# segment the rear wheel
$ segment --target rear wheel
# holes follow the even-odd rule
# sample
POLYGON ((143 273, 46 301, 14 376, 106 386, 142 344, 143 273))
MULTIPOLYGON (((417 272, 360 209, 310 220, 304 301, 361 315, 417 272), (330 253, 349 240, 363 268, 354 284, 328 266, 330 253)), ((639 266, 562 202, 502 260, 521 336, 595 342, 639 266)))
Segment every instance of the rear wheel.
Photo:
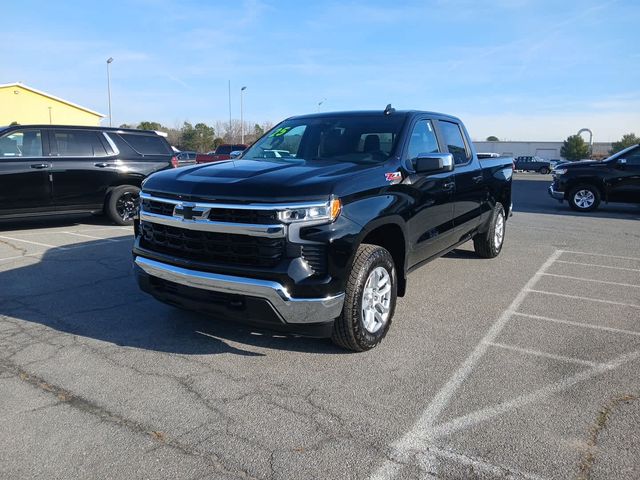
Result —
POLYGON ((474 249, 477 255, 483 258, 493 258, 500 254, 503 245, 506 225, 506 218, 504 209, 501 203, 496 203, 492 213, 489 227, 487 231, 481 234, 477 234, 473 239, 474 249))
POLYGON ((550 171, 548 167, 542 167, 539 171, 539 173, 544 174, 548 174, 550 171))
POLYGON ((134 217, 137 213, 139 200, 140 190, 137 186, 125 185, 114 188, 107 199, 105 206, 105 212, 112 221, 119 225, 132 225, 134 217))
POLYGON ((397 280, 394 262, 389 252, 385 249, 376 245, 362 244, 357 251, 347 284, 343 309, 341 316, 335 320, 332 339, 335 344, 347 349, 360 352, 371 349, 380 343, 388 331, 395 308, 397 293, 397 280))
POLYGON ((576 211, 587 212, 595 210, 598 206, 600 202, 600 193, 597 188, 591 185, 581 185, 576 187, 569 192, 568 198, 568 202, 571 208, 576 211))

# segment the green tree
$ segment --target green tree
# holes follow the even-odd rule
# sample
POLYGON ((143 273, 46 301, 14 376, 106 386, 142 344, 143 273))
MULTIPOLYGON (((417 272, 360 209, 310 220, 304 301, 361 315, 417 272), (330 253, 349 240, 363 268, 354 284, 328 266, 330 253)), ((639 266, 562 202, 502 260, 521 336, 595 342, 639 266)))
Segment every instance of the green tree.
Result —
POLYGON ((162 130, 166 129, 159 123, 155 122, 143 121, 138 124, 137 128, 143 130, 151 130, 153 131, 162 130))
POLYGON ((612 143, 612 147, 609 154, 614 154, 626 148, 636 144, 640 143, 640 138, 633 133, 623 135, 620 141, 612 143))
POLYGON ((199 152, 206 152, 214 149, 215 133, 214 128, 209 126, 204 123, 199 123, 193 126, 188 122, 184 122, 182 129, 182 139, 181 146, 183 149, 192 150, 199 152))
POLYGON ((10 123, 10 127, 11 126, 19 125, 20 124, 16 121, 14 121, 10 123))
POLYGON ((589 145, 585 142, 583 138, 578 135, 572 135, 567 138, 564 142, 561 148, 561 156, 567 160, 572 161, 577 161, 589 157, 589 145))
POLYGON ((486 141, 491 141, 495 142, 499 141, 499 138, 495 136, 491 135, 493 136, 488 136, 486 139, 486 141))

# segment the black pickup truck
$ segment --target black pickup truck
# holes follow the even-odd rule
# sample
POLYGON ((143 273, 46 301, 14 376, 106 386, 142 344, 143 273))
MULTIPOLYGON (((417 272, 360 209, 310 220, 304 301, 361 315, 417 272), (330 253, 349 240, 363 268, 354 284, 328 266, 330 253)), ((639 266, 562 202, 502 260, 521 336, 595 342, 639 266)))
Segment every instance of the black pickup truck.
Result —
POLYGON ((554 181, 549 187, 548 192, 552 197, 560 201, 567 200, 571 208, 577 211, 586 212, 595 210, 599 205, 601 201, 609 202, 640 203, 640 145, 633 145, 602 161, 591 161, 569 162, 558 164, 553 171, 554 181))
POLYGON ((166 303, 272 329, 280 329, 314 337, 330 337, 342 347, 359 352, 375 347, 388 331, 398 297, 405 295, 408 274, 419 266, 472 239, 478 256, 492 258, 501 253, 507 217, 511 214, 512 158, 492 158, 479 161, 462 121, 452 116, 422 111, 396 111, 389 106, 383 111, 326 113, 292 117, 279 124, 234 160, 156 173, 143 182, 139 218, 135 223, 134 265, 140 288, 166 303), (290 153, 277 159, 268 153, 276 150, 290 153))

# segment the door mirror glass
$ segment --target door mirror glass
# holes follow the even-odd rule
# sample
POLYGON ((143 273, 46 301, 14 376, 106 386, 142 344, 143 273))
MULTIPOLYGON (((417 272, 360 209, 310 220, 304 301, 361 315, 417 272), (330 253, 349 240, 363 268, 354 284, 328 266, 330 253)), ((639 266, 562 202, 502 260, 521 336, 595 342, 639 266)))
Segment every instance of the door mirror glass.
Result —
POLYGON ((233 159, 240 157, 242 155, 243 151, 239 150, 235 150, 235 151, 230 152, 230 157, 233 159))
POLYGON ((454 160, 453 155, 449 153, 421 153, 413 161, 414 168, 417 173, 428 173, 449 172, 453 170, 454 160))

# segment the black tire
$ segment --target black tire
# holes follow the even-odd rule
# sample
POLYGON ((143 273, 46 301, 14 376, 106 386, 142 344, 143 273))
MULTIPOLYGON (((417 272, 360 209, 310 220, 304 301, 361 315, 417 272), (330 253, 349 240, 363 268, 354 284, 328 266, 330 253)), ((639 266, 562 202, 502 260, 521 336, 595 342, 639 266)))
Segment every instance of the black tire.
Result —
POLYGON ((357 250, 347 283, 345 294, 345 300, 341 316, 335 320, 332 337, 332 341, 337 345, 346 349, 358 352, 369 350, 378 345, 387 333, 394 313, 397 295, 397 276, 394 262, 392 257, 388 251, 380 246, 368 244, 361 244, 357 250), (388 315, 385 322, 381 324, 378 330, 374 332, 368 330, 365 326, 363 311, 363 299, 365 287, 370 275, 379 267, 385 269, 389 277, 390 285, 390 293, 388 311, 388 315))
POLYGON ((137 213, 140 191, 138 187, 130 185, 124 185, 114 188, 111 192, 108 197, 105 204, 105 212, 112 221, 118 225, 132 225, 134 216, 137 213))
POLYGON ((539 173, 544 174, 548 174, 550 171, 548 167, 542 167, 539 171, 539 173))
POLYGON ((474 248, 477 255, 483 258, 494 258, 500 254, 504 241, 506 229, 506 217, 504 209, 501 203, 496 203, 491 216, 489 228, 486 232, 477 235, 473 238, 474 248), (497 238, 497 230, 501 224, 502 234, 498 242, 497 238))
POLYGON ((587 184, 582 185, 579 185, 570 190, 567 198, 569 205, 573 210, 581 212, 588 212, 593 211, 600 205, 601 197, 599 190, 595 186, 587 184))

